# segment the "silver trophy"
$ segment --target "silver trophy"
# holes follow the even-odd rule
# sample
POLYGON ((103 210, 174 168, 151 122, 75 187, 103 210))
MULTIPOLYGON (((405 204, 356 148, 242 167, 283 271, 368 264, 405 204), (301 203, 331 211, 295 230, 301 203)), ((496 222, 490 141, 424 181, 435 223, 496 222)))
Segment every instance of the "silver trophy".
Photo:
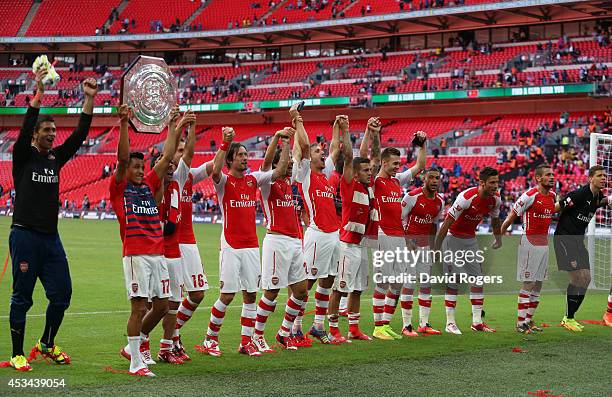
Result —
POLYGON ((144 56, 140 55, 135 59, 122 76, 121 85, 121 104, 128 104, 132 109, 129 122, 136 132, 159 134, 168 124, 170 111, 177 101, 177 94, 178 90, 175 77, 163 58, 144 56))

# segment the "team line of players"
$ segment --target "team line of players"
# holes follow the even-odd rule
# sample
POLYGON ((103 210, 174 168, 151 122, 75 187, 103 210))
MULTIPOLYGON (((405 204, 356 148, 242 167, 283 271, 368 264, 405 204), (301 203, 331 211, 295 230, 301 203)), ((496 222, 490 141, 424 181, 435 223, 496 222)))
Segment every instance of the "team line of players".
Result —
MULTIPOLYGON (((125 282, 132 309, 128 324, 128 343, 120 353, 130 361, 130 375, 154 376, 148 366, 155 363, 151 356, 148 335, 160 321, 164 330, 157 359, 176 365, 190 359, 180 341, 180 331, 201 302, 208 287, 192 227, 192 187, 207 177, 212 177, 223 219, 219 259, 220 295, 212 307, 208 329, 198 351, 220 357, 219 335, 227 308, 237 293, 242 292, 240 353, 254 357, 272 351, 264 336, 267 319, 275 309, 280 289, 288 288, 291 293, 286 303, 283 320, 275 338, 279 347, 291 350, 311 345, 310 335, 324 343, 346 343, 352 339, 371 340, 359 327, 361 293, 369 287, 369 248, 377 252, 408 248, 414 250, 477 251, 476 229, 485 216, 491 216, 495 241, 492 248, 500 248, 502 235, 517 216, 523 217, 526 229, 519 248, 518 277, 524 283, 519 298, 518 331, 530 332, 536 328, 532 319, 546 271, 548 250, 542 236, 546 236, 553 212, 573 207, 571 200, 556 203, 552 191, 552 169, 540 166, 536 171, 538 186, 524 193, 503 225, 499 217, 498 171, 488 167, 481 169, 479 186, 462 191, 444 218, 444 201, 438 191, 441 173, 436 169, 425 170, 423 186, 404 195, 403 190, 426 167, 426 133, 416 132, 414 142, 419 148, 416 164, 400 173, 400 151, 394 148, 380 149, 380 120, 369 118, 358 157, 354 157, 350 141, 348 116, 336 116, 328 158, 320 145, 310 143, 297 105, 289 110, 292 125, 274 134, 260 169, 247 175, 248 153, 245 146, 235 141, 233 128, 223 127, 222 143, 213 160, 192 168, 196 116, 188 110, 181 118, 177 108, 173 109, 163 152, 151 171, 145 174, 143 154, 129 152, 128 107, 118 109, 121 122, 117 167, 110 186, 111 202, 120 222, 125 282), (316 283, 314 323, 306 335, 302 330, 302 321, 309 294, 316 283), (261 262, 255 220, 259 190, 267 231, 263 241, 261 262), (305 208, 307 228, 304 233, 291 189, 295 183, 299 187, 305 208), (347 295, 348 333, 344 338, 338 326, 341 298, 347 295), (337 215, 334 198, 338 184, 342 200, 341 217, 337 215), (185 143, 180 140, 185 126, 189 129, 185 143), (335 171, 340 155, 344 159, 340 172, 335 171), (255 297, 259 289, 264 291, 258 303, 255 297), (330 332, 323 325, 327 316, 330 332)), ((393 258, 377 265, 373 297, 374 337, 383 340, 402 339, 389 325, 399 301, 404 324, 402 335, 439 334, 429 323, 432 290, 428 283, 420 282, 418 293, 419 317, 417 330, 412 327, 413 283, 396 282, 393 277, 402 274, 431 274, 432 262, 425 259, 412 266, 393 258)), ((472 331, 496 332, 482 320, 484 295, 482 283, 471 284, 472 331)), ((446 332, 460 334, 455 319, 458 283, 448 282, 445 296, 446 332)), ((451 260, 443 264, 445 275, 484 276, 482 262, 474 260, 459 265, 451 260)), ((595 208, 608 202, 599 191, 595 208)), ((576 260, 568 257, 567 267, 576 260)))

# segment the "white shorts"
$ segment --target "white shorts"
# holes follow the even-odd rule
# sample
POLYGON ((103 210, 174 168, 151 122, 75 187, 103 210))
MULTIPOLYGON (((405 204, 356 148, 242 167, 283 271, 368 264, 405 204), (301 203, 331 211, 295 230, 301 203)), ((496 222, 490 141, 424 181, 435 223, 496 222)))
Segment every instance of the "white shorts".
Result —
POLYGON ((301 240, 283 235, 273 234, 268 233, 263 240, 262 249, 262 275, 261 288, 264 290, 274 290, 286 287, 305 280, 307 277, 301 240))
POLYGON ((368 267, 368 249, 364 246, 340 241, 340 256, 338 274, 334 282, 334 289, 340 292, 347 293, 355 291, 365 291, 368 287, 368 267))
POLYGON ((170 295, 170 279, 167 266, 163 256, 159 255, 138 255, 123 257, 123 265, 125 284, 129 299, 140 297, 141 298, 168 298, 170 295))
POLYGON ((329 276, 335 276, 338 274, 339 258, 339 232, 325 233, 308 227, 304 236, 304 254, 307 267, 308 279, 315 280, 319 278, 325 278, 329 276))
POLYGON ((181 258, 168 258, 164 257, 168 271, 170 282, 170 292, 169 301, 176 302, 182 302, 182 294, 181 292, 183 283, 182 262, 181 258))
POLYGON ((408 262, 404 261, 403 254, 398 258, 395 254, 398 247, 402 253, 406 247, 406 241, 404 236, 389 236, 382 234, 378 234, 378 246, 377 251, 384 251, 378 254, 380 258, 384 258, 381 260, 382 265, 374 268, 374 273, 379 273, 384 277, 389 277, 393 276, 398 277, 405 275, 415 274, 415 268, 411 266, 408 262), (390 261, 384 260, 386 251, 393 251, 393 260, 390 261))
POLYGON ((197 245, 195 244, 180 244, 179 246, 182 258, 182 267, 183 287, 186 292, 205 291, 209 289, 206 275, 204 271, 203 266, 197 245))
POLYGON ((261 270, 259 248, 250 248, 236 249, 227 247, 221 250, 219 264, 220 268, 219 272, 220 278, 220 293, 235 293, 241 291, 245 291, 249 293, 257 292, 260 286, 261 270))
POLYGON ((517 263, 517 281, 526 282, 543 281, 548 279, 548 266, 549 248, 547 245, 543 246, 537 246, 532 244, 524 234, 521 238, 518 250, 517 263))
POLYGON ((429 285, 428 279, 431 274, 432 264, 433 264, 432 259, 433 255, 429 246, 422 247, 417 247, 416 255, 416 263, 414 266, 417 284, 418 283, 423 286, 429 285))

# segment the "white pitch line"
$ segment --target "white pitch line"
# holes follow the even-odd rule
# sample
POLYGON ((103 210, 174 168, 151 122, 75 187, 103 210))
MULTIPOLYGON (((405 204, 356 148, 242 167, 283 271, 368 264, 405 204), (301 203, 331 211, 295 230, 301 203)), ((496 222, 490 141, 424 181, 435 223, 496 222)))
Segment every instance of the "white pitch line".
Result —
MULTIPOLYGON (((116 311, 101 311, 79 312, 66 312, 64 316, 93 316, 97 315, 120 314, 128 314, 131 312, 127 310, 118 310, 116 311)), ((517 291, 502 291, 498 292, 492 292, 487 295, 493 295, 512 294, 517 293, 517 291)), ((37 314, 28 314, 27 317, 45 317, 47 313, 39 313, 37 314)), ((540 292, 558 292, 558 290, 550 289, 545 289, 540 292)), ((198 309, 210 310, 213 306, 202 306, 198 309)), ((372 298, 363 296, 360 301, 368 301, 372 298)), ((229 308, 241 308, 243 305, 230 305, 229 308)), ((433 298, 443 298, 445 295, 432 295, 433 298)), ((0 319, 7 319, 10 317, 7 315, 2 315, 0 319)), ((279 293, 279 296, 287 296, 287 293, 279 293)), ((307 305, 311 306, 315 304, 314 302, 308 302, 307 305)))

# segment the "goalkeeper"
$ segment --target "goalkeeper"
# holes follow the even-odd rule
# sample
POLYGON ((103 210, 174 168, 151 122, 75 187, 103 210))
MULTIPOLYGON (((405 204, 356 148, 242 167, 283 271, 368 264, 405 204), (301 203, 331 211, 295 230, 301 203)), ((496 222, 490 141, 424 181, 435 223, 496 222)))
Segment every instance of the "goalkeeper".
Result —
POLYGON ((70 303, 72 289, 67 259, 57 230, 59 203, 60 170, 72 158, 86 138, 92 121, 94 98, 97 93, 96 79, 88 78, 83 83, 84 98, 83 110, 76 128, 63 144, 53 147, 56 136, 56 125, 50 116, 38 116, 44 91, 44 82, 48 82, 51 65, 42 65, 36 70, 37 91, 27 111, 19 136, 13 147, 12 173, 16 192, 14 212, 9 240, 13 279, 9 321, 13 350, 10 365, 19 371, 30 371, 31 367, 24 354, 23 347, 27 312, 33 304, 32 295, 37 279, 41 281, 49 302, 46 313, 46 324, 41 338, 32 351, 31 355, 41 354, 58 364, 70 364, 70 357, 54 344, 54 339, 62 322, 64 314, 70 303))
POLYGON ((566 315, 562 320, 561 325, 572 332, 581 332, 584 327, 574 319, 574 315, 582 303, 591 279, 589 254, 584 244, 584 236, 588 225, 598 208, 608 205, 612 206, 612 197, 604 197, 602 190, 606 180, 606 174, 603 166, 594 166, 589 169, 588 176, 589 183, 571 192, 555 205, 555 211, 562 211, 555 232, 554 245, 558 269, 568 272, 570 281, 567 290, 567 306, 566 315))

